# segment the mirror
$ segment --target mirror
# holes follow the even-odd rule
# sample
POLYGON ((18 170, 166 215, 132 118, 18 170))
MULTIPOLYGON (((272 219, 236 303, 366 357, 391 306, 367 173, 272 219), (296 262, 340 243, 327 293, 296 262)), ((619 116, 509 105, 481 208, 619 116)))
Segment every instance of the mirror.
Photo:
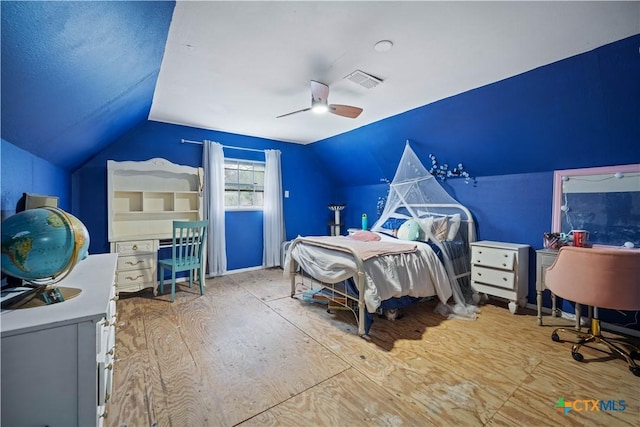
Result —
POLYGON ((640 247, 640 164, 554 171, 554 186, 552 220, 552 232, 568 233, 572 230, 585 230, 589 232, 588 243, 595 245, 640 247))

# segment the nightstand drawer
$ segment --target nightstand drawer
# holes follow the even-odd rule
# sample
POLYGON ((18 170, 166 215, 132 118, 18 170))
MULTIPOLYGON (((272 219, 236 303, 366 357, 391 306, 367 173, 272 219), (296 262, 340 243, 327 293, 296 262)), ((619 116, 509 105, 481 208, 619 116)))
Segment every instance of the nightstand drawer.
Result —
POLYGON ((133 270, 137 270, 151 268, 154 266, 155 260, 154 254, 150 253, 142 253, 144 254, 132 255, 120 255, 118 259, 117 267, 118 271, 133 270))
POLYGON ((152 253, 156 251, 155 245, 153 240, 144 240, 140 241, 132 241, 116 242, 116 252, 122 255, 141 253, 152 253))
POLYGON ((486 247, 472 246, 472 256, 471 260, 472 264, 480 266, 496 268, 506 270, 513 270, 514 266, 515 255, 514 251, 510 251, 502 249, 486 247))
POLYGON ((474 266, 472 274, 472 281, 508 289, 515 289, 515 280, 516 276, 513 271, 504 271, 476 266, 474 266))

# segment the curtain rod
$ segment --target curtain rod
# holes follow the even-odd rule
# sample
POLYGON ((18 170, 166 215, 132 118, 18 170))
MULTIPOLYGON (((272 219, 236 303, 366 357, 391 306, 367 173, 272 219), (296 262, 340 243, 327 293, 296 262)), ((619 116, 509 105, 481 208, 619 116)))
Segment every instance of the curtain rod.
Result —
MULTIPOLYGON (((236 146, 222 145, 223 149, 224 148, 239 150, 243 150, 247 151, 260 152, 264 153, 265 151, 266 150, 249 148, 240 147, 236 146)), ((181 143, 186 143, 202 145, 204 141, 194 141, 185 139, 181 139, 181 143)))

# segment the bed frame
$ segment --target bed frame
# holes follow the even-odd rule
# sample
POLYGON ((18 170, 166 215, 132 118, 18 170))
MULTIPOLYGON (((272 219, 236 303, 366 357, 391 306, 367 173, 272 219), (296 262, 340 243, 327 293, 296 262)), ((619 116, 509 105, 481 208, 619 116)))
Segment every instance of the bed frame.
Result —
MULTIPOLYGON (((357 267, 357 271, 353 278, 358 291, 358 299, 336 287, 336 283, 326 283, 308 275, 322 287, 330 290, 331 295, 335 295, 340 298, 328 298, 331 303, 345 307, 353 313, 357 321, 358 327, 358 335, 364 338, 367 336, 365 329, 366 306, 364 298, 365 275, 363 261, 350 249, 340 245, 333 245, 326 242, 319 243, 313 240, 302 237, 297 237, 288 248, 288 254, 299 244, 311 245, 325 248, 332 246, 338 251, 350 253, 357 267)), ((460 204, 413 204, 408 210, 415 214, 414 208, 439 209, 448 213, 442 213, 430 211, 428 215, 437 216, 450 215, 456 211, 461 211, 461 228, 463 223, 467 223, 467 239, 469 244, 475 240, 475 228, 473 218, 469 210, 460 204)), ((295 298, 297 285, 296 280, 298 273, 304 278, 305 272, 301 271, 297 261, 291 256, 288 273, 291 279, 291 297, 295 298)), ((465 276, 470 276, 470 265, 469 270, 465 273, 455 275, 452 279, 456 280, 465 276)), ((407 217, 403 215, 399 218, 407 217)))
MULTIPOLYGON (((337 283, 331 284, 320 281, 314 278, 321 286, 330 290, 332 295, 336 295, 347 303, 344 303, 338 299, 329 297, 329 301, 335 304, 343 306, 350 310, 356 318, 358 326, 358 334, 362 337, 366 337, 365 326, 365 317, 364 284, 365 276, 363 262, 352 250, 343 246, 333 245, 326 242, 321 243, 302 237, 297 237, 291 244, 288 250, 291 251, 299 244, 305 244, 325 248, 332 247, 336 250, 343 252, 348 252, 353 258, 357 267, 357 273, 353 276, 358 292, 358 298, 356 299, 345 291, 335 288, 337 283), (349 302, 357 303, 357 310, 355 310, 349 302)), ((291 279, 291 297, 294 298, 296 294, 296 278, 299 270, 299 266, 296 260, 291 257, 289 265, 289 272, 291 279)), ((304 276, 304 272, 300 271, 300 275, 304 276)))

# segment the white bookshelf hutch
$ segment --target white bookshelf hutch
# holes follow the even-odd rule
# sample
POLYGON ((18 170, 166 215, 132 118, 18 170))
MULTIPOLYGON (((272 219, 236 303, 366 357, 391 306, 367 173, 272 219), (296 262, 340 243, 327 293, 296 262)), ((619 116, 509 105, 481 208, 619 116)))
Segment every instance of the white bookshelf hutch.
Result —
POLYGON ((147 288, 157 289, 157 252, 160 246, 160 241, 172 238, 172 224, 174 220, 194 221, 203 219, 202 202, 204 173, 202 168, 174 164, 163 158, 155 158, 145 161, 124 161, 120 162, 111 160, 107 161, 108 222, 108 236, 111 252, 119 254, 116 281, 117 292, 134 292, 147 288))

